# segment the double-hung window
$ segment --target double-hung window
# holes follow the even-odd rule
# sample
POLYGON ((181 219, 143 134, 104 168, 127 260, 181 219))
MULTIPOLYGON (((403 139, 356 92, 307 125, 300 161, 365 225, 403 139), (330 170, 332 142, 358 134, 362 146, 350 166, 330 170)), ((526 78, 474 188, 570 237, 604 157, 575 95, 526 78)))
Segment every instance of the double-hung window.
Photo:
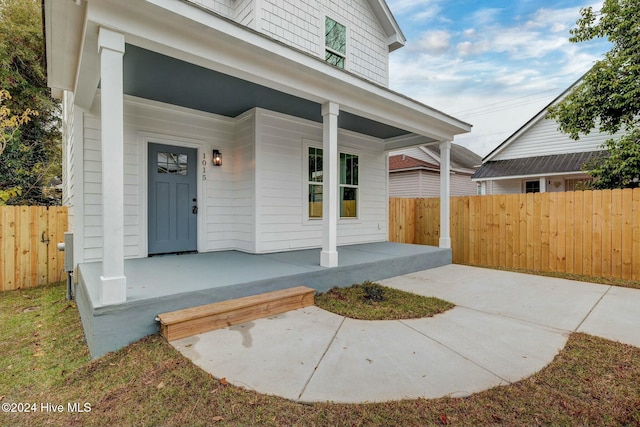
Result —
POLYGON ((309 146, 308 151, 308 215, 310 219, 322 218, 323 208, 323 149, 309 146))
POLYGON ((357 218, 358 183, 358 156, 352 154, 340 153, 340 218, 357 218))
POLYGON ((345 68, 346 52, 346 27, 343 25, 328 17, 326 17, 325 22, 325 61, 340 68, 345 68))
MULTIPOLYGON (((339 212, 340 218, 357 218, 358 206, 359 171, 358 156, 353 154, 339 153, 339 212)), ((308 157, 308 174, 307 178, 308 198, 308 219, 321 219, 323 216, 323 150, 317 147, 309 146, 307 151, 308 157)))

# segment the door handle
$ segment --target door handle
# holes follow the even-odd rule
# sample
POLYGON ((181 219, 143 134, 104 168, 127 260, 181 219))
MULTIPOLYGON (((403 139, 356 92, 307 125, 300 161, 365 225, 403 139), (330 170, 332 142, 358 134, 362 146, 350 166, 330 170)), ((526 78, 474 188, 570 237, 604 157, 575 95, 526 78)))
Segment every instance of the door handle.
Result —
POLYGON ((193 206, 192 208, 192 212, 193 214, 197 214, 198 212, 198 206, 193 206))

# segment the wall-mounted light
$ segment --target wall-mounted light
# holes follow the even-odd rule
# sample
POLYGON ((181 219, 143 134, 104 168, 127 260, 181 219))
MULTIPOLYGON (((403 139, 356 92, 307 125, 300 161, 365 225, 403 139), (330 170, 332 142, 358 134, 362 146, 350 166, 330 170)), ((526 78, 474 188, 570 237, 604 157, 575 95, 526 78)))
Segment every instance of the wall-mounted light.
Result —
POLYGON ((216 149, 213 149, 212 160, 213 165, 216 166, 221 166, 222 164, 222 156, 220 151, 216 149))

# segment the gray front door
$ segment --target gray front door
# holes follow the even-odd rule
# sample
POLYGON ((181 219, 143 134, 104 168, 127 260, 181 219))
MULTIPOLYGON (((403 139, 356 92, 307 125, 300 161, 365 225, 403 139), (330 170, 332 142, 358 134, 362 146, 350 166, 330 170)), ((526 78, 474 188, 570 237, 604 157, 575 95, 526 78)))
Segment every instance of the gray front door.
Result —
POLYGON ((158 254, 197 251, 197 228, 196 155, 196 149, 150 143, 148 150, 148 255, 158 254))

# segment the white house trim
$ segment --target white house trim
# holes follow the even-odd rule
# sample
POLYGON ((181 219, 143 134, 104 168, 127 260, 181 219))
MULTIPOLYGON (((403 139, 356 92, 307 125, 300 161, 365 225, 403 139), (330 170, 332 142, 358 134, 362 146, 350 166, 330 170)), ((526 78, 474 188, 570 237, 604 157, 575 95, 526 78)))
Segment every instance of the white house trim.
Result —
POLYGON ((323 127, 323 243, 322 247, 320 265, 324 267, 338 267, 337 238, 338 196, 338 125, 339 105, 331 102, 322 105, 323 127))
MULTIPOLYGON (((187 3, 165 0, 149 0, 144 4, 134 4, 120 0, 108 3, 98 0, 88 3, 87 43, 91 41, 90 35, 101 21, 108 21, 126 36, 128 43, 268 87, 322 104, 330 100, 339 104, 341 110, 425 136, 435 141, 450 140, 454 135, 468 132, 472 126, 448 115, 358 76, 327 64, 318 57, 297 50, 214 14, 208 13, 187 3), (141 7, 150 8, 143 17, 129 18, 140 14, 141 7), (291 68, 301 72, 290 73, 291 68)), ((95 74, 86 42, 79 75, 84 76, 95 74)), ((86 86, 77 89, 83 93, 85 109, 94 95, 97 80, 87 79, 86 86)), ((61 89, 73 90, 72 86, 61 89)))
POLYGON ((573 172, 551 173, 540 174, 522 175, 512 175, 496 177, 472 178, 472 181, 478 182, 489 181, 512 180, 517 179, 532 179, 544 177, 561 176, 586 175, 585 171, 575 171, 573 172))
POLYGON ((451 172, 450 161, 451 141, 442 141, 439 145, 441 154, 440 171, 440 231, 439 248, 451 248, 450 227, 450 176, 451 172))
POLYGON ((200 231, 205 230, 206 207, 203 181, 201 178, 202 160, 204 155, 207 163, 206 168, 206 175, 209 175, 211 168, 211 157, 212 147, 208 141, 155 133, 139 131, 139 160, 138 164, 139 172, 139 188, 140 196, 139 200, 140 212, 139 246, 141 255, 144 257, 148 256, 148 176, 148 149, 149 143, 154 143, 196 149, 197 153, 197 161, 196 163, 198 170, 196 181, 197 204, 199 208, 197 222, 198 231, 197 236, 197 251, 204 251, 206 246, 205 241, 206 234, 200 231))
POLYGON ((102 304, 117 304, 126 301, 126 278, 124 274, 124 144, 123 58, 125 41, 124 35, 100 27, 98 40, 100 59, 100 72, 102 88, 101 105, 102 200, 103 249, 100 300, 102 304))
POLYGON ((73 220, 74 222, 73 227, 74 263, 80 263, 84 262, 84 226, 85 222, 84 203, 84 179, 83 175, 84 159, 84 111, 79 107, 75 105, 73 114, 74 132, 73 136, 74 152, 74 206, 75 212, 73 220))

